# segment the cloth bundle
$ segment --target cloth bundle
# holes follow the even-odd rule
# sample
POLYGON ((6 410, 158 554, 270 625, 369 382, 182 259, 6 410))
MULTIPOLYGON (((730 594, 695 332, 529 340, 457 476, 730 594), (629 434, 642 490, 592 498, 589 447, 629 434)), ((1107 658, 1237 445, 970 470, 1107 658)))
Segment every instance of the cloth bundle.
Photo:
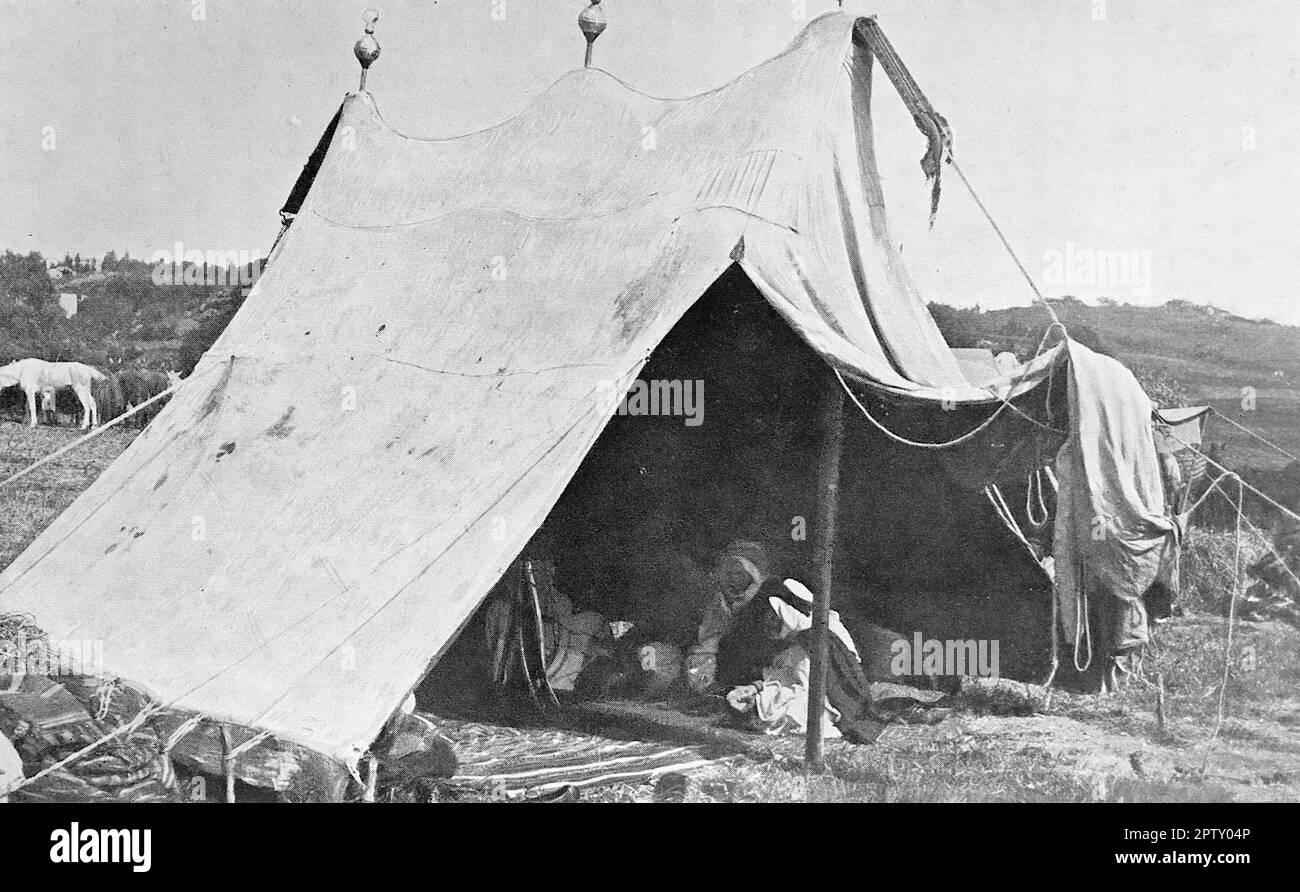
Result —
MULTIPOLYGON (((149 702, 142 694, 113 680, 69 676, 62 684, 43 676, 0 677, 0 736, 7 737, 21 760, 24 777, 30 777, 130 723, 149 702)), ((182 800, 170 759, 163 750, 164 738, 159 729, 147 720, 140 727, 106 742, 83 757, 12 793, 13 801, 178 801, 182 800)))
POLYGON ((394 798, 400 800, 423 798, 425 780, 436 778, 448 778, 456 774, 458 762, 452 743, 429 719, 417 713, 399 712, 376 744, 375 751, 379 761, 379 787, 392 792, 394 798))

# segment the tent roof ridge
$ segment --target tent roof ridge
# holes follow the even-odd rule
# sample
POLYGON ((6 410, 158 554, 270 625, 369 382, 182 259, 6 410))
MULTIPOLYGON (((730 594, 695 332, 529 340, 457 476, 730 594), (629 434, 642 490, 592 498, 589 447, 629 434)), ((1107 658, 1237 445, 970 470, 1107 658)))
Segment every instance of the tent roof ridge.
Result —
POLYGON ((474 136, 481 136, 506 127, 527 115, 561 88, 573 81, 578 87, 591 86, 615 87, 627 95, 664 104, 688 103, 725 91, 750 78, 758 71, 800 50, 806 43, 815 29, 828 26, 822 24, 824 20, 843 19, 844 40, 847 53, 851 44, 852 30, 858 20, 838 8, 815 17, 797 34, 783 50, 716 86, 697 93, 673 97, 655 95, 641 90, 603 69, 597 68, 578 68, 561 75, 546 88, 526 101, 517 111, 497 122, 477 129, 446 136, 421 136, 403 132, 388 122, 379 110, 373 95, 368 91, 350 91, 345 94, 344 105, 357 101, 366 103, 378 123, 391 133, 403 139, 420 142, 450 142, 474 136))

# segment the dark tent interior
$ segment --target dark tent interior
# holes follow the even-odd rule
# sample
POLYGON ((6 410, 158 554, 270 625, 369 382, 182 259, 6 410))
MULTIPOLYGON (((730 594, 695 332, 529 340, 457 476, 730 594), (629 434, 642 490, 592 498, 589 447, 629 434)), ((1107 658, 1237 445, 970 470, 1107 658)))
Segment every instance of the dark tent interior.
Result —
MULTIPOLYGON (((640 374, 641 381, 680 382, 687 391, 703 382, 703 412, 638 414, 632 398, 612 418, 524 554, 554 562, 557 589, 568 595, 575 608, 636 623, 645 640, 692 641, 708 591, 708 572, 729 541, 760 540, 773 556, 776 572, 812 583, 822 403, 838 384, 826 363, 800 339, 735 265, 720 277, 661 342, 640 374)), ((1022 542, 999 519, 981 488, 997 480, 1024 525, 1026 474, 1051 460, 1063 439, 1007 411, 978 435, 952 449, 935 450, 899 445, 879 430, 846 398, 833 602, 856 637, 870 638, 869 623, 906 638, 998 641, 1001 676, 1041 682, 1050 669, 1051 583, 1022 542)), ((923 442, 945 442, 982 425, 999 404, 938 406, 881 394, 855 385, 854 394, 877 420, 901 436, 923 442)), ((481 616, 473 620, 421 688, 421 701, 445 706, 458 699, 474 672, 486 677, 481 616)), ((1067 404, 1063 374, 1014 401, 1025 414, 1061 429, 1067 404)), ((1051 519, 1041 528, 1024 531, 1050 553, 1051 519)), ((893 637, 876 633, 875 647, 887 652, 893 637)), ((1057 681, 1069 684, 1067 655, 1057 681)))

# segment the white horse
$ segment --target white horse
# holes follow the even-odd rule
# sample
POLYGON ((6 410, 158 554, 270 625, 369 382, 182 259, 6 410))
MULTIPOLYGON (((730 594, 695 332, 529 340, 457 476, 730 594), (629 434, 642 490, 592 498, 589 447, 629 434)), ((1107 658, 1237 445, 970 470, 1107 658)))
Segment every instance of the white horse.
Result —
POLYGON ((26 396, 29 411, 31 428, 38 425, 36 397, 46 388, 72 387, 84 410, 81 429, 85 430, 99 424, 98 411, 92 392, 92 383, 104 379, 104 374, 85 364, 74 362, 48 362, 34 357, 0 366, 0 389, 12 386, 21 386, 26 396))

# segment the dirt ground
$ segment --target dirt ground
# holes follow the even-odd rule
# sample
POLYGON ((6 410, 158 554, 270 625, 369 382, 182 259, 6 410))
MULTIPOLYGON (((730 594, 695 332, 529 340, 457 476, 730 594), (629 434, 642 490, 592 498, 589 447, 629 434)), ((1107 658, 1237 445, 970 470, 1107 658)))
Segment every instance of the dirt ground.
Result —
MULTIPOLYGON (((871 747, 828 741, 826 774, 812 776, 803 769, 801 737, 770 742, 770 756, 754 751, 692 773, 685 801, 1044 802, 1159 802, 1300 801, 1300 700, 1285 696, 1265 703, 1230 701, 1218 738, 1211 743, 1215 714, 1174 715, 1167 677, 1165 730, 1158 726, 1155 689, 1138 680, 1109 697, 1093 697, 1054 692, 1050 707, 1043 711, 1044 688, 1017 683, 965 680, 953 715, 937 726, 893 726, 871 747)), ((654 783, 584 791, 584 798, 596 801, 649 802, 662 798, 654 783)), ((1300 644, 1300 634, 1288 629, 1292 644, 1300 644)), ((1209 691, 1206 698, 1217 703, 1217 694, 1209 691)))

